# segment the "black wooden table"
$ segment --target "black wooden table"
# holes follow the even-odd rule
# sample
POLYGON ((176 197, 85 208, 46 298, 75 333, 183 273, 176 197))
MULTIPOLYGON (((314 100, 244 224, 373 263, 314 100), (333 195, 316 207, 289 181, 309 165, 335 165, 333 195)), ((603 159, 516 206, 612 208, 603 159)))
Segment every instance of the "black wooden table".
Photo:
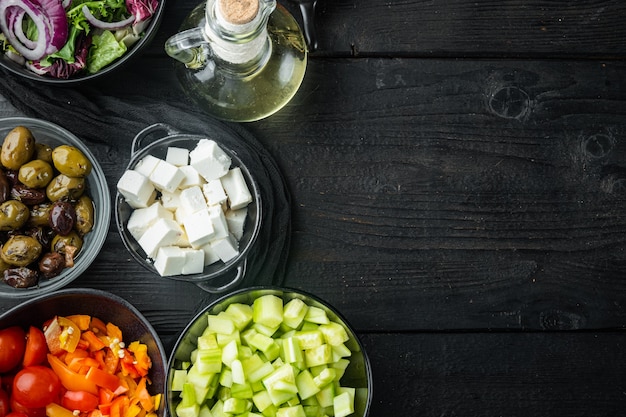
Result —
MULTIPOLYGON (((293 198, 293 237, 285 286, 308 290, 336 306, 357 329, 371 359, 374 376, 373 416, 622 416, 626 399, 626 86, 626 3, 620 0, 574 1, 491 1, 435 0, 429 1, 319 0, 316 17, 320 48, 311 55, 304 83, 294 100, 276 116, 243 126, 265 145, 281 167, 293 198)), ((112 224, 103 252, 86 274, 71 285, 105 289, 126 298, 147 316, 168 346, 207 297, 193 286, 152 276, 129 258, 112 224)), ((184 100, 162 46, 198 1, 168 0, 165 18, 149 50, 124 70, 134 83, 96 86, 125 100, 157 94, 168 100, 184 100)), ((112 188, 129 160, 131 132, 120 126, 120 136, 108 144, 85 141, 104 157, 100 161, 112 188)), ((17 302, 2 300, 0 306, 4 310, 17 302)), ((284 4, 299 17, 297 6, 284 4)))

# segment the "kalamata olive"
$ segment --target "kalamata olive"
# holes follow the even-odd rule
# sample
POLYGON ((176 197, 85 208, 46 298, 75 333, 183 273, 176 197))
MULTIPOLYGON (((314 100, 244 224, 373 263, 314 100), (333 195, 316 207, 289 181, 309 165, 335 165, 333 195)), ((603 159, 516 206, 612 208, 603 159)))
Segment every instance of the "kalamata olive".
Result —
POLYGON ((21 201, 23 203, 28 206, 33 206, 45 202, 47 198, 46 194, 43 190, 39 189, 30 188, 22 184, 16 184, 11 190, 11 197, 15 200, 21 201))
POLYGON ((52 207, 52 203, 47 202, 39 204, 30 207, 30 216, 26 223, 29 226, 48 226, 50 213, 52 207))
POLYGON ((57 252, 48 252, 42 256, 39 262, 39 270, 43 277, 49 279, 59 275, 65 267, 65 257, 61 254, 57 252))
POLYGON ((61 145, 53 149, 52 156, 53 164, 59 172, 70 177, 85 177, 91 172, 92 164, 82 151, 75 147, 68 145, 61 145))
POLYGON ((10 193, 11 185, 9 181, 5 172, 1 170, 0 171, 0 203, 4 202, 10 197, 10 193))
POLYGON ((0 257, 6 262, 12 265, 19 266, 26 266, 38 259, 42 251, 42 246, 36 239, 29 236, 21 235, 16 235, 9 238, 0 251, 0 257))
POLYGON ((76 200, 82 195, 85 189, 85 178, 71 177, 62 174, 60 174, 54 178, 46 188, 46 193, 49 200, 53 202, 62 199, 76 200))
POLYGON ((19 183, 19 179, 18 178, 19 174, 19 170, 6 170, 5 174, 10 185, 12 187, 19 183))
POLYGON ((0 231, 9 231, 19 229, 25 224, 29 217, 29 208, 23 203, 16 200, 8 200, 1 204, 0 205, 0 231))
POLYGON ((4 139, 0 153, 0 162, 5 168, 17 170, 24 164, 32 159, 35 151, 35 140, 30 130, 23 126, 17 126, 8 133, 4 139))
POLYGON ((79 198, 79 199, 75 205, 76 219, 75 227, 78 232, 83 236, 91 231, 93 227, 94 223, 94 205, 92 200, 88 196, 84 195, 79 198))
POLYGON ((35 238, 42 246, 42 248, 50 248, 53 239, 56 234, 51 228, 46 226, 44 227, 38 226, 40 227, 30 227, 24 230, 22 234, 35 238))
POLYGON ((51 146, 47 144, 37 142, 35 146, 35 153, 34 158, 47 162, 51 165, 53 164, 52 155, 53 150, 51 146))
POLYGON ((52 167, 49 163, 39 159, 35 159, 26 163, 19 168, 18 174, 18 178, 21 183, 30 188, 45 188, 50 182, 54 175, 52 167))
POLYGON ((63 201, 56 201, 51 207, 49 219, 49 226, 58 234, 64 236, 68 235, 73 228, 76 222, 76 212, 74 207, 71 203, 63 201))
POLYGON ((38 272, 32 269, 25 267, 18 267, 16 268, 10 268, 4 271, 3 276, 3 281, 10 286, 16 288, 26 288, 31 287, 37 285, 39 277, 38 276, 38 272))

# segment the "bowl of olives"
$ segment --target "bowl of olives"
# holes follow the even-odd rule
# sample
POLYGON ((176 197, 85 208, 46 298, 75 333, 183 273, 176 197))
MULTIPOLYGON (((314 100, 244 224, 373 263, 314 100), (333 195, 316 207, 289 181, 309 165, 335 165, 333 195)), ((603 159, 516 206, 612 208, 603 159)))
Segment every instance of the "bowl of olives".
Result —
POLYGON ((103 245, 109 228, 111 203, 104 173, 89 148, 78 138, 68 130, 44 120, 21 117, 0 119, 0 297, 21 298, 30 297, 50 292, 65 286, 77 278, 93 262, 103 245))

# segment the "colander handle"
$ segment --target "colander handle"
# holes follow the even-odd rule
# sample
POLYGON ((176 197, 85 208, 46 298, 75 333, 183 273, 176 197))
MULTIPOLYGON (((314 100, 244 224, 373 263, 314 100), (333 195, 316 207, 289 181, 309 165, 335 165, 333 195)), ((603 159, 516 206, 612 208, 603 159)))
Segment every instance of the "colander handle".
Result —
POLYGON ((154 140, 173 135, 180 134, 181 132, 175 128, 165 123, 155 123, 145 128, 138 133, 134 138, 132 142, 131 149, 131 156, 133 155, 146 146, 144 142, 148 140, 149 136, 156 132, 163 132, 164 134, 157 137, 152 137, 151 141, 154 140))
POLYGON ((221 286, 212 286, 204 282, 199 282, 195 284, 203 290, 209 293, 215 294, 224 292, 240 283, 245 275, 247 264, 247 260, 245 257, 238 266, 236 270, 236 274, 234 278, 229 282, 221 286))

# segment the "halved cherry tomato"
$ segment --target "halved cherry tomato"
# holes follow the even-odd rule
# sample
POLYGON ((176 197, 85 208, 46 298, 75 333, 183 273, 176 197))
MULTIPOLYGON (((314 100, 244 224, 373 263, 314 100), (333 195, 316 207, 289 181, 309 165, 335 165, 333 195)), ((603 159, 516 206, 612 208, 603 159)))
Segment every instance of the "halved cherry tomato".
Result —
POLYGON ((17 373, 13 382, 12 397, 19 403, 28 408, 37 408, 44 407, 53 401, 57 401, 61 390, 61 383, 58 377, 52 369, 44 366, 31 366, 24 368, 17 373))
POLYGON ((0 330, 0 373, 4 373, 10 371, 20 364, 24 354, 26 342, 26 335, 23 329, 18 326, 13 326, 0 330))
POLYGON ((29 417, 46 417, 46 412, 45 408, 32 408, 26 407, 20 403, 16 401, 14 397, 12 396, 10 401, 12 412, 17 412, 25 414, 29 417))
POLYGON ((24 367, 35 365, 40 365, 45 362, 48 351, 45 337, 43 331, 31 325, 26 336, 26 343, 24 357, 22 363, 24 367))
POLYGON ((61 403, 62 406, 70 410, 78 410, 82 412, 88 412, 98 407, 99 402, 99 398, 97 396, 85 391, 66 391, 62 398, 61 403))

